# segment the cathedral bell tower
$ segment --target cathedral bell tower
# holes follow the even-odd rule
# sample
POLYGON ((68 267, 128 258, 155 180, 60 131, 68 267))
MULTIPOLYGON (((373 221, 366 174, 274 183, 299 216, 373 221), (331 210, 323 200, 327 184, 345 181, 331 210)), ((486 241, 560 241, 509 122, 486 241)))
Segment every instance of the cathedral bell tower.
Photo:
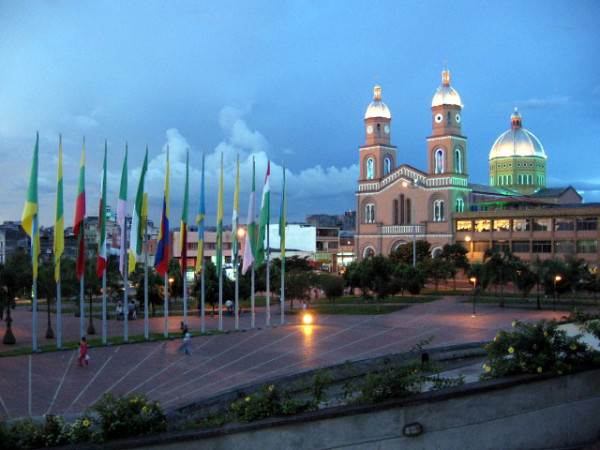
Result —
POLYGON ((432 134, 427 140, 429 173, 433 175, 455 175, 467 177, 467 140, 462 134, 462 102, 458 92, 450 85, 450 74, 449 70, 443 70, 441 84, 437 89, 432 100, 431 110, 432 114, 432 134))
POLYGON ((382 101, 382 88, 378 84, 374 88, 373 100, 369 105, 364 115, 365 133, 365 143, 360 149, 360 181, 380 179, 392 172, 395 168, 397 163, 396 156, 396 148, 391 145, 390 133, 391 113, 388 107, 382 101))

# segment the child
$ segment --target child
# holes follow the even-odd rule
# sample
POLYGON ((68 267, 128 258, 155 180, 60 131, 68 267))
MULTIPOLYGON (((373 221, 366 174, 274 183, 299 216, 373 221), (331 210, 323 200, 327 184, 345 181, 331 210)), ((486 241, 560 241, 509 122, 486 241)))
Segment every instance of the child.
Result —
POLYGON ((86 366, 89 364, 88 346, 85 335, 80 340, 79 355, 78 362, 79 366, 83 366, 84 361, 86 366))
POLYGON ((187 327, 184 335, 182 344, 179 349, 179 351, 181 351, 186 355, 191 355, 190 346, 191 348, 191 335, 188 330, 187 332, 187 327))

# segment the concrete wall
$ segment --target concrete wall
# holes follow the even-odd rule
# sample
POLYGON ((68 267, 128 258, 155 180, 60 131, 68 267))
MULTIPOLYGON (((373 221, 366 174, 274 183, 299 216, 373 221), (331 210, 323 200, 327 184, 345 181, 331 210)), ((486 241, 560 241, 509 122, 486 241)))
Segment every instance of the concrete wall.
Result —
POLYGON ((180 450, 197 449, 233 450, 296 449, 402 449, 487 450, 571 448, 600 439, 600 369, 567 376, 543 378, 528 376, 477 383, 446 391, 425 393, 411 398, 372 406, 348 407, 313 413, 291 418, 275 419, 259 423, 227 427, 219 431, 190 432, 166 435, 145 445, 140 441, 104 446, 110 448, 174 449, 180 450), (403 437, 403 426, 416 422, 422 425, 423 433, 416 437, 403 437))

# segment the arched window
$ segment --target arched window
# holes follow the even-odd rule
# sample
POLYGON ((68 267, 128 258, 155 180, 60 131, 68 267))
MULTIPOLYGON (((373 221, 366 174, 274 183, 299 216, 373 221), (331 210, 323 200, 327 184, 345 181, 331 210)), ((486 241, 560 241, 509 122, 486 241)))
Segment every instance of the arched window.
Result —
POLYGON ((462 153, 460 149, 456 147, 455 152, 455 172, 461 174, 463 173, 463 166, 462 153))
POLYGON ((512 185, 512 175, 508 175, 507 178, 507 184, 512 185))
POLYGON ((367 179, 374 179, 375 175, 374 170, 375 172, 375 166, 374 159, 371 157, 367 159, 366 169, 367 175, 367 179))
POLYGON ((391 173, 391 158, 389 157, 385 157, 384 162, 384 175, 389 175, 387 174, 391 173))
POLYGON ((444 151, 441 149, 437 149, 435 152, 435 166, 434 173, 436 174, 440 174, 444 172, 444 151))
POLYGON ((442 200, 435 200, 433 204, 433 221, 437 222, 442 221, 444 221, 444 201, 442 200))
POLYGON ((517 176, 517 184, 521 185, 522 183, 522 176, 523 175, 519 174, 517 176))
POLYGON ((456 212, 464 212, 464 202, 463 198, 460 197, 456 199, 456 203, 455 208, 456 212))
POLYGON ((374 223, 375 221, 375 205, 371 203, 365 205, 364 214, 364 222, 367 223, 374 223))
POLYGON ((406 199, 406 213, 405 211, 406 219, 406 224, 411 224, 411 201, 410 199, 406 199))
POLYGON ((400 197, 400 218, 399 222, 402 226, 405 222, 405 199, 404 194, 401 194, 400 197))
POLYGON ((393 223, 394 225, 398 225, 399 224, 398 215, 399 214, 398 209, 398 201, 399 200, 395 199, 393 201, 393 223))
POLYGON ((533 177, 530 173, 528 176, 528 185, 532 185, 533 183, 533 177))
POLYGON ((375 256, 375 251, 373 247, 369 246, 367 246, 363 251, 363 258, 369 258, 375 256))
POLYGON ((381 125, 378 123, 376 127, 377 131, 377 136, 380 137, 381 135, 381 125))

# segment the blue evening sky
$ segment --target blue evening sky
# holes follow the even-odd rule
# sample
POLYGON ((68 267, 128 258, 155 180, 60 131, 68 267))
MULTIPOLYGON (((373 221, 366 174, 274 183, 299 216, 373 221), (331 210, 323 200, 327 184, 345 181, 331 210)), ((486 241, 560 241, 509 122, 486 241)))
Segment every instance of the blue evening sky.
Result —
POLYGON ((201 151, 207 154, 208 213, 214 217, 219 154, 225 154, 227 217, 230 211, 234 158, 239 153, 242 166, 241 216, 245 219, 252 154, 257 160, 257 185, 260 191, 267 157, 273 161, 273 216, 276 212, 283 161, 288 169, 290 219, 299 220, 311 212, 340 213, 355 206, 358 148, 364 141, 363 116, 376 82, 383 86, 383 99, 393 112, 392 137, 401 161, 425 169, 425 138, 430 132, 430 102, 445 61, 452 72, 452 83, 464 100, 463 129, 468 138, 468 162, 472 182, 487 182, 487 155, 496 137, 507 128, 513 106, 521 108, 524 125, 539 137, 549 155, 548 180, 550 185, 575 184, 589 201, 600 201, 600 1, 187 1, 0 1, 0 157, 2 162, 0 220, 20 218, 36 129, 41 136, 40 194, 42 223, 52 223, 58 133, 63 132, 65 157, 65 208, 68 223, 72 214, 81 139, 86 135, 88 158, 88 213, 96 214, 103 140, 109 144, 109 203, 115 206, 124 144, 128 140, 130 151, 130 197, 134 190, 145 145, 149 146, 151 163, 148 185, 154 219, 158 219, 166 144, 172 150, 172 222, 180 216, 185 149, 189 147, 192 166, 190 216, 196 210, 201 151))

